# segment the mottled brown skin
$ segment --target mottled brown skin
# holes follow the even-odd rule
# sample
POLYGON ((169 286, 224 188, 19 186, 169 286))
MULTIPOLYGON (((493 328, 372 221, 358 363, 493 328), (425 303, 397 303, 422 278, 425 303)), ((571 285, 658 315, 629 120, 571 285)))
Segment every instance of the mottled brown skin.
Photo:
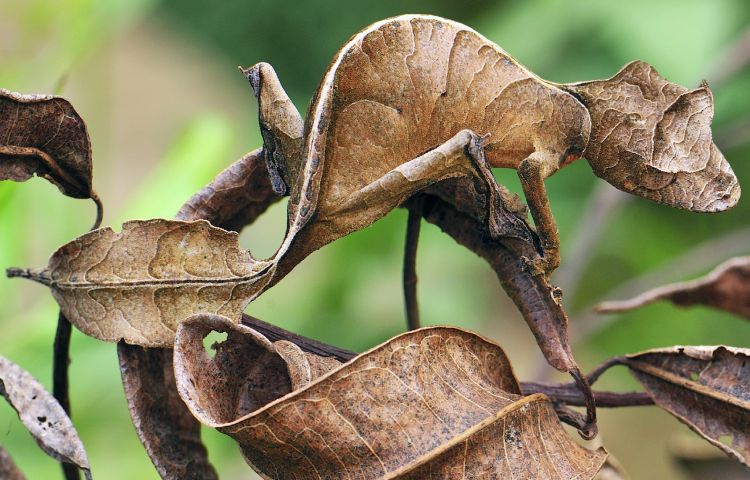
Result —
POLYGON ((311 104, 304 125, 270 65, 261 63, 244 70, 259 100, 266 159, 277 193, 290 192, 290 234, 315 224, 316 248, 373 222, 414 194, 449 178, 464 176, 487 185, 486 192, 505 191, 482 171, 488 167, 516 169, 540 238, 544 257, 529 263, 535 273, 549 273, 559 265, 559 238, 543 180, 585 153, 596 174, 625 191, 665 204, 696 211, 719 211, 735 205, 740 189, 728 164, 711 142, 712 97, 706 85, 692 92, 667 82, 639 61, 629 65, 613 79, 561 86, 540 79, 491 42, 462 24, 431 16, 407 15, 378 22, 351 38, 333 60, 311 104), (629 89, 640 89, 643 98, 631 97, 629 89), (635 156, 632 138, 639 139, 635 156))

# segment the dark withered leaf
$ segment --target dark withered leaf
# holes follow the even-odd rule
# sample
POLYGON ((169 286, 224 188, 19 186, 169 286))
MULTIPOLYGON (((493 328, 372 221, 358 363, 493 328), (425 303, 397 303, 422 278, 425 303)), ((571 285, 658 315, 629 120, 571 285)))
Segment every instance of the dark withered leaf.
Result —
POLYGON ((649 290, 633 298, 627 300, 603 302, 596 307, 596 312, 607 313, 623 312, 639 308, 659 300, 668 300, 679 306, 684 307, 696 305, 705 305, 727 311, 746 318, 750 319, 750 257, 737 257, 722 263, 706 276, 690 281, 674 283, 649 290))
POLYGON ((49 455, 59 461, 70 463, 83 470, 87 478, 91 478, 89 462, 83 445, 70 419, 54 397, 26 371, 0 355, 0 393, 17 412, 21 421, 43 450, 49 455))
POLYGON ((197 418, 237 440, 249 465, 267 478, 425 478, 429 473, 438 478, 453 478, 460 473, 472 479, 481 473, 506 478, 593 478, 607 456, 603 450, 589 451, 578 445, 565 433, 548 398, 540 394, 523 397, 508 360, 500 347, 470 332, 448 327, 431 327, 402 334, 340 366, 335 360, 302 352, 296 345, 283 341, 273 343, 251 329, 215 315, 196 315, 179 326, 175 348, 175 375, 180 395, 197 418), (202 340, 213 330, 227 333, 227 340, 217 345, 213 358, 206 353, 202 340))
POLYGON ((25 181, 35 175, 42 177, 56 185, 65 195, 76 198, 92 198, 97 204, 99 220, 101 217, 101 202, 92 188, 92 161, 90 141, 86 125, 71 104, 63 98, 46 95, 25 95, 0 89, 0 180, 25 181))
POLYGON ((700 346, 696 347, 676 347, 652 350, 628 356, 624 362, 629 368, 631 373, 641 384, 658 405, 671 413, 701 436, 736 460, 748 467, 750 459, 750 363, 750 350, 723 346, 700 346))

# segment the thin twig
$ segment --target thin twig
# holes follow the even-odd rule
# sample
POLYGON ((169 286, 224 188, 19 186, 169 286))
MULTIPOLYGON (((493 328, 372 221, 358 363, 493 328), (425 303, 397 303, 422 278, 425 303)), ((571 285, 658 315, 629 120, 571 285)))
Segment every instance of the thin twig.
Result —
MULTIPOLYGON (((333 357, 342 362, 346 362, 356 357, 357 353, 302 336, 248 315, 243 315, 242 324, 254 329, 273 341, 282 340, 287 340, 299 346, 302 350, 322 356, 333 357)), ((521 382, 521 388, 524 394, 545 393, 552 401, 572 406, 586 406, 586 399, 579 386, 573 383, 559 384, 554 384, 531 382, 521 382)), ((644 392, 632 392, 620 393, 604 391, 593 391, 593 397, 597 407, 609 408, 648 405, 653 405, 653 400, 644 392)), ((591 378, 597 368, 586 378, 591 378)))
POLYGON ((420 328, 420 319, 417 294, 417 284, 416 261, 417 251, 422 215, 422 201, 418 200, 409 205, 407 227, 405 241, 405 248, 403 270, 403 285, 406 314, 406 318, 408 330, 414 330, 420 328))
MULTIPOLYGON (((61 311, 58 316, 57 328, 54 340, 53 351, 53 395, 65 412, 70 416, 70 406, 68 382, 69 350, 71 334, 71 324, 61 311)), ((65 480, 80 480, 80 475, 79 470, 75 465, 61 461, 61 466, 65 480)))
POLYGON ((613 366, 618 365, 623 365, 625 362, 625 357, 617 356, 606 360, 595 367, 586 377, 589 385, 593 385, 600 377, 603 373, 613 366))
MULTIPOLYGON (((537 382, 522 382, 521 384, 524 394, 543 393, 554 401, 561 402, 570 406, 585 406, 585 402, 578 387, 574 384, 570 383, 566 384, 556 384, 537 382)), ((593 394, 597 408, 613 408, 635 406, 645 406, 654 404, 652 399, 646 392, 622 392, 594 391, 593 394)))

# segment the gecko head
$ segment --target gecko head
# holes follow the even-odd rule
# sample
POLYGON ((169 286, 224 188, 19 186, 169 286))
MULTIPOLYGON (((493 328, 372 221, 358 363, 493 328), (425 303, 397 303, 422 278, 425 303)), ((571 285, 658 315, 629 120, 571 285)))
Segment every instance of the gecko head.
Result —
POLYGON ((741 192, 738 181, 729 164, 712 140, 713 96, 705 81, 697 89, 691 90, 666 80, 650 65, 639 60, 627 65, 609 79, 569 84, 564 87, 576 96, 589 111, 592 125, 589 141, 583 153, 596 175, 623 191, 660 203, 682 209, 700 212, 713 212, 729 209, 737 203, 741 192))

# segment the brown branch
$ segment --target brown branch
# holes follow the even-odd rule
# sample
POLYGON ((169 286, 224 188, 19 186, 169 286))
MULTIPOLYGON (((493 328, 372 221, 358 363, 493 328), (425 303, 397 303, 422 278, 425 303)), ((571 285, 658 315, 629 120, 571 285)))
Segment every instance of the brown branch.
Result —
MULTIPOLYGON (((290 332, 284 329, 247 315, 243 315, 242 323, 247 326, 256 330, 272 341, 287 340, 299 346, 302 350, 322 356, 333 357, 342 362, 346 362, 357 356, 356 352, 343 349, 290 332)), ((573 383, 563 384, 552 384, 532 382, 521 382, 521 388, 525 395, 536 393, 544 393, 554 402, 574 406, 586 406, 586 399, 579 386, 573 383)), ((620 393, 604 391, 593 391, 596 407, 608 408, 634 406, 653 405, 653 400, 644 392, 632 392, 620 393)), ((608 366, 618 364, 613 362, 608 366)), ((587 378, 591 379, 591 374, 587 378)))
MULTIPOLYGON (((564 403, 571 406, 585 406, 585 402, 582 394, 576 385, 571 383, 565 384, 555 384, 531 382, 522 382, 522 390, 526 396, 535 393, 543 393, 549 397, 554 401, 564 403)), ((597 407, 606 408, 653 405, 654 403, 650 396, 644 392, 625 392, 593 391, 594 397, 597 407)))
MULTIPOLYGON (((70 416, 69 384, 68 369, 70 361, 69 352, 71 333, 71 324, 61 311, 58 316, 57 328, 54 340, 53 349, 53 395, 65 412, 70 416)), ((79 470, 75 465, 61 461, 61 466, 65 480, 80 480, 80 475, 79 470)))
POLYGON ((416 201, 408 207, 408 213, 403 270, 403 285, 406 314, 406 318, 408 330, 414 330, 420 328, 420 319, 417 295, 417 284, 416 261, 417 251, 422 215, 422 201, 416 201))

